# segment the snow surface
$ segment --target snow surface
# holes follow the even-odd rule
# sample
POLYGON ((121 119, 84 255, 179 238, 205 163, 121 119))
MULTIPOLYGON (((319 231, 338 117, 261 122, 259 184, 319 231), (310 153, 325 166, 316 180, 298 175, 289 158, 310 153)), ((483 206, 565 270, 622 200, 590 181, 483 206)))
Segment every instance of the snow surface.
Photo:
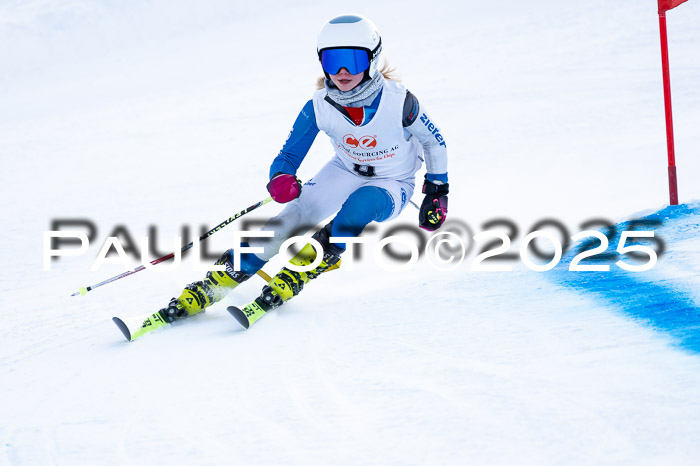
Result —
MULTIPOLYGON (((303 464, 696 464, 700 453, 699 234, 700 200, 700 2, 692 0, 668 13, 679 194, 683 208, 667 210, 666 151, 656 1, 355 2, 344 8, 330 2, 130 1, 35 1, 0 2, 0 152, 3 164, 0 299, 0 465, 303 464), (256 296, 263 282, 255 277, 206 313, 132 343, 125 342, 110 319, 157 310, 186 283, 202 278, 189 257, 177 271, 140 273, 74 298, 70 293, 125 270, 110 264, 93 273, 89 269, 106 237, 121 224, 136 238, 157 225, 158 250, 166 252, 185 224, 193 231, 212 225, 266 196, 267 171, 320 72, 314 53, 315 36, 325 20, 351 10, 371 17, 383 33, 385 57, 398 69, 407 87, 430 109, 447 140, 450 157, 450 220, 466 222, 475 235, 489 219, 509 218, 520 228, 512 251, 537 220, 555 217, 573 234, 594 217, 617 222, 657 213, 666 220, 656 231, 668 249, 649 273, 577 276, 562 266, 538 274, 513 261, 513 272, 473 272, 474 248, 463 265, 451 272, 435 272, 423 258, 410 272, 386 273, 368 257, 312 282, 302 295, 244 332, 225 311, 226 305, 243 303, 256 296), (60 218, 89 218, 99 229, 87 255, 54 261, 50 272, 43 272, 43 233, 60 218)), ((307 180, 332 152, 321 134, 298 175, 307 180)), ((209 251, 225 251, 239 226, 230 226, 206 241, 209 251)), ((262 220, 281 208, 268 204, 252 217, 262 220)), ((396 223, 414 224, 416 213, 410 206, 396 223)), ((281 264, 273 260, 265 269, 274 274, 281 264)), ((376 241, 391 224, 367 236, 376 241)))

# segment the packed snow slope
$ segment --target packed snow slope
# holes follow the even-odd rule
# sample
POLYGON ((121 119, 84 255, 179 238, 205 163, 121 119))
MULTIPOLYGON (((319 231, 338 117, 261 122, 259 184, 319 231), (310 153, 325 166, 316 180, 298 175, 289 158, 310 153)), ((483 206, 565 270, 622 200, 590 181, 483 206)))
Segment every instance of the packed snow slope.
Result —
MULTIPOLYGON (((691 0, 668 13, 669 35, 680 206, 668 206, 664 120, 656 1, 355 2, 342 10, 331 2, 122 2, 38 1, 0 3, 0 154, 3 164, 0 314, 0 465, 318 464, 695 464, 700 453, 700 296, 700 133, 700 2, 691 0), (190 254, 179 267, 143 272, 73 298, 69 294, 126 270, 123 264, 90 269, 108 236, 151 237, 163 254, 173 248, 175 236, 194 236, 266 196, 267 171, 321 71, 315 55, 315 36, 327 19, 352 11, 371 17, 382 33, 385 56, 438 123, 449 147, 450 227, 470 250, 461 266, 438 272, 424 256, 405 272, 387 272, 370 253, 393 226, 416 224, 416 211, 410 205, 396 222, 370 230, 361 257, 309 284, 303 293, 244 332, 224 309, 256 297, 263 283, 256 276, 207 312, 133 342, 126 342, 110 319, 153 312, 202 274, 190 254), (44 271, 44 232, 58 219, 87 221, 96 229, 85 255, 58 258, 44 271), (519 256, 519 243, 538 225, 569 247, 553 269, 535 273, 519 256), (610 266, 605 272, 571 272, 572 262, 583 246, 569 237, 590 228, 609 234, 609 248, 586 264, 610 266), (627 272, 616 261, 643 265, 645 258, 616 253, 622 230, 653 231, 655 236, 639 242, 658 253, 658 262, 647 272, 627 272), (511 266, 511 271, 480 272, 472 269, 489 239, 473 239, 488 229, 510 234, 509 259, 485 263, 511 266)), ((332 153, 326 136, 320 135, 299 172, 301 179, 309 179, 332 153)), ((243 219, 206 240, 207 254, 218 255, 231 245, 243 219)), ((262 221, 282 208, 271 203, 244 219, 262 221)), ((264 268, 272 275, 283 263, 276 258, 264 268)), ((428 239, 407 230, 399 234, 414 241, 428 239)), ((546 252, 552 245, 540 237, 535 243, 546 252)))

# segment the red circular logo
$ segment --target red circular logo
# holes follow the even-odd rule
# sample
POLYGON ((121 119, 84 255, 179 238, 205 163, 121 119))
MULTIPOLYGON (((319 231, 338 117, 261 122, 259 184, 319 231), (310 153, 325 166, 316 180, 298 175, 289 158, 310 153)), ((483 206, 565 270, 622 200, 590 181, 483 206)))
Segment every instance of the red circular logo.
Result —
POLYGON ((358 147, 359 143, 359 142, 354 136, 350 134, 346 134, 343 138, 343 142, 344 144, 354 148, 358 147))
POLYGON ((367 135, 356 138, 350 134, 346 134, 342 140, 344 145, 346 145, 355 148, 367 149, 376 148, 377 144, 376 137, 367 135))
POLYGON ((359 146, 363 149, 367 149, 374 148, 376 147, 377 143, 376 139, 372 136, 362 136, 359 140, 359 146))

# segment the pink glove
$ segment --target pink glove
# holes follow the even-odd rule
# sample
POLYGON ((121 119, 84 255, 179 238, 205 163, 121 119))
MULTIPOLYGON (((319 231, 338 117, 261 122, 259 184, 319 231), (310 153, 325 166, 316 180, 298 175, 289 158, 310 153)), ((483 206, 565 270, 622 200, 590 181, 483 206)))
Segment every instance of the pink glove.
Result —
POLYGON ((293 175, 289 174, 280 173, 273 176, 273 177, 267 185, 267 189, 274 200, 279 203, 286 203, 291 201, 300 196, 302 185, 300 180, 293 175))

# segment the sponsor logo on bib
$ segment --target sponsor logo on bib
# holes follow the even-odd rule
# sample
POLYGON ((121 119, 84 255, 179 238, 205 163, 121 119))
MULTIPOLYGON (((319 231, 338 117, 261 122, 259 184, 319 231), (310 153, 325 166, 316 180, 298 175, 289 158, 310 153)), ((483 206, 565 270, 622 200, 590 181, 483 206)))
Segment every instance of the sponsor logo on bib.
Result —
POLYGON ((368 135, 362 136, 358 138, 351 134, 345 134, 342 139, 344 145, 354 148, 358 148, 367 150, 368 149, 376 148, 377 144, 376 137, 368 135))

